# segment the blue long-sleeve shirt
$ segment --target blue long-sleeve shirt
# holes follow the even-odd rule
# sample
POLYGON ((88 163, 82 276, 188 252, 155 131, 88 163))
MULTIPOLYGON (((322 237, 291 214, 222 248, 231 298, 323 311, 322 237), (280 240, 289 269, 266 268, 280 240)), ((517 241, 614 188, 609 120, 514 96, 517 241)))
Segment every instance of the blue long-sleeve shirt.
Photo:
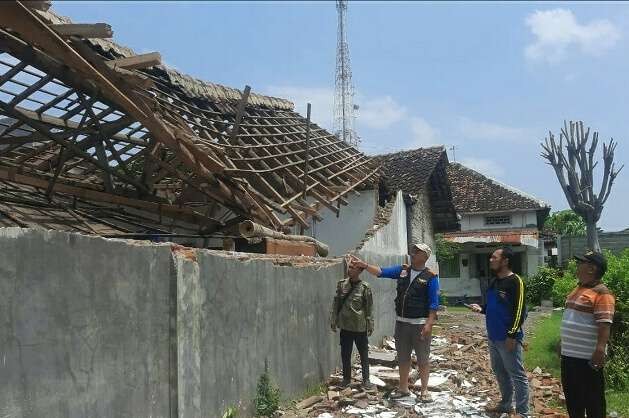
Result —
MULTIPOLYGON (((429 305, 429 309, 436 311, 439 309, 439 279, 438 275, 436 275, 428 281, 427 285, 428 289, 429 305)), ((385 267, 381 267, 381 273, 378 277, 385 278, 394 279, 396 280, 400 278, 400 275, 404 269, 402 265, 394 265, 396 266, 385 267)), ((417 270, 411 270, 411 275, 412 272, 417 270)))

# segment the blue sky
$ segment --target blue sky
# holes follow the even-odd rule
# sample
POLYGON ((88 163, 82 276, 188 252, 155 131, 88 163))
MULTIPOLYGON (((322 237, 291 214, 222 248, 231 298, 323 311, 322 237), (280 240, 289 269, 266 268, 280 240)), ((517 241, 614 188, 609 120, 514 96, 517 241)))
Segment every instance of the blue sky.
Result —
MULTIPOLYGON (((540 157, 540 143, 550 129, 557 134, 565 119, 581 120, 599 132, 602 140, 612 137, 619 142, 615 160, 629 165, 629 131, 626 121, 629 114, 629 3, 472 3, 350 2, 348 13, 348 37, 356 95, 355 102, 361 106, 356 128, 363 141, 361 149, 369 155, 438 144, 456 148, 448 156, 550 203, 554 211, 568 207, 552 170, 540 157)), ((53 9, 79 23, 106 22, 113 26, 115 40, 140 52, 160 51, 166 64, 201 79, 240 88, 249 83, 253 91, 292 99, 300 111, 309 100, 313 106, 313 119, 324 127, 331 127, 336 41, 336 12, 334 2, 75 2, 53 1, 53 9)), ((605 230, 617 230, 629 227, 623 208, 629 207, 629 166, 620 175, 599 224, 605 230)))

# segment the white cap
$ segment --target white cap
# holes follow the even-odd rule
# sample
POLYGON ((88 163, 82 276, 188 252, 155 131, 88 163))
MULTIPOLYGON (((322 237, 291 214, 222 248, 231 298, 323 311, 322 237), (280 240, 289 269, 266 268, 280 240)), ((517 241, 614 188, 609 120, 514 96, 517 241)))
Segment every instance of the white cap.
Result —
POLYGON ((412 245, 411 248, 416 248, 421 251, 425 253, 429 259, 432 253, 431 247, 424 243, 416 243, 412 245))

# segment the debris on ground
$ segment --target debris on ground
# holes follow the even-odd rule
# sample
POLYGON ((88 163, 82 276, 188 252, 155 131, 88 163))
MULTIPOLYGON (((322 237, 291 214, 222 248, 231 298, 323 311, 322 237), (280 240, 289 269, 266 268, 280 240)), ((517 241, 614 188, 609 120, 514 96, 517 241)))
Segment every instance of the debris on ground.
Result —
MULTIPOLYGON (((381 347, 369 346, 369 358, 372 389, 363 389, 361 381, 356 379, 347 387, 342 387, 342 376, 338 371, 330 376, 327 382, 326 395, 309 397, 281 415, 286 417, 349 418, 404 418, 427 417, 470 418, 492 418, 484 410, 486 405, 497 398, 498 391, 493 373, 490 368, 488 348, 484 328, 477 318, 458 313, 442 313, 431 344, 431 371, 428 388, 432 401, 428 403, 421 402, 418 395, 422 386, 415 366, 409 377, 410 396, 390 400, 389 396, 399 385, 399 376, 394 341, 391 337, 384 338, 381 347)), ((549 418, 563 418, 568 416, 554 406, 565 403, 559 381, 537 367, 529 374, 532 412, 537 416, 549 418)), ((360 364, 357 354, 352 375, 358 379, 361 375, 360 364)))

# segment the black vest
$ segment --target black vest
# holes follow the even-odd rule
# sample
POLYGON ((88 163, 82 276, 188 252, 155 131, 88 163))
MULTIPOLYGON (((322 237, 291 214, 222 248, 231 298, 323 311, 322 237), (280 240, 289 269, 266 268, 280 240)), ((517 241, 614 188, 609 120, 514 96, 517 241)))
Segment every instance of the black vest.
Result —
POLYGON ((436 275, 426 267, 410 284, 411 268, 402 271, 402 275, 405 271, 407 276, 397 278, 397 297, 395 298, 396 312, 397 316, 408 318, 427 318, 429 315, 429 307, 428 280, 436 275))

